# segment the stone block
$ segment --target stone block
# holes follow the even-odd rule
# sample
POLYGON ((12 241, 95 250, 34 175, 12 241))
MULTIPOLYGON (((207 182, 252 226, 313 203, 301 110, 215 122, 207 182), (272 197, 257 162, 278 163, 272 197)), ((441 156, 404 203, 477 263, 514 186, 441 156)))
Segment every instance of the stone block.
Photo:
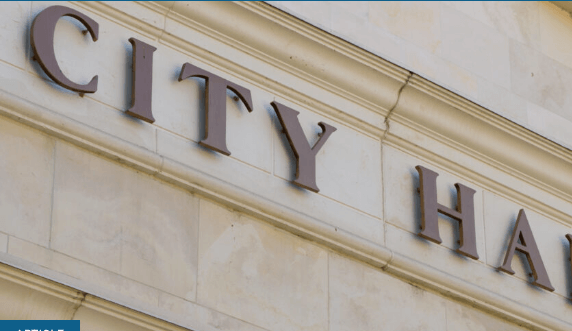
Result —
POLYGON ((402 45, 406 43, 404 40, 377 26, 369 23, 367 16, 369 9, 368 3, 362 4, 362 3, 355 5, 356 2, 332 2, 332 33, 364 49, 371 51, 387 60, 397 63, 401 62, 400 52, 402 45), (349 8, 355 8, 355 11, 349 8))
POLYGON ((330 254, 329 264, 330 310, 330 331, 379 330, 446 330, 446 300, 436 295, 388 275, 382 271, 335 254, 330 254))
POLYGON ((407 41, 419 46, 433 53, 437 52, 441 46, 442 41, 441 36, 441 15, 440 4, 436 2, 369 2, 369 22, 374 25, 388 31, 397 36, 402 38, 407 41))
POLYGON ((201 200, 200 217, 198 303, 269 330, 327 330, 328 318, 327 251, 297 237, 224 208, 205 200, 201 200))
POLYGON ((50 238, 50 221, 52 205, 52 194, 54 170, 54 152, 55 140, 38 131, 4 118, 0 118, 0 170, 0 180, 2 184, 0 192, 0 231, 48 247, 50 238))
POLYGON ((570 17, 570 13, 566 11, 554 4, 549 2, 538 2, 539 13, 540 47, 534 48, 569 68, 572 68, 572 45, 565 41, 572 39, 572 21, 570 17))
POLYGON ((32 1, 19 1, 17 2, 7 2, 2 7, 2 11, 0 15, 2 22, 2 32, 0 35, 0 44, 3 45, 0 55, 0 60, 7 62, 21 69, 26 69, 28 56, 30 51, 29 34, 29 27, 31 23, 30 11, 32 5, 32 1))
POLYGON ((135 188, 138 210, 135 215, 125 215, 122 227, 121 274, 127 277, 189 300, 194 300, 196 295, 196 277, 198 238, 198 199, 181 189, 159 181, 148 178, 139 178, 135 188))
POLYGON ((120 273, 121 265, 122 227, 126 217, 134 221, 138 214, 137 193, 137 176, 131 173, 133 171, 66 143, 58 143, 56 154, 56 172, 54 178, 54 193, 51 248, 57 251, 114 272, 120 273))
POLYGON ((61 279, 65 279, 65 275, 79 282, 81 285, 77 287, 87 291, 90 293, 99 295, 103 297, 113 297, 125 304, 136 306, 147 304, 156 308, 160 291, 154 288, 101 268, 94 265, 26 241, 12 237, 9 242, 8 253, 13 256, 34 264, 54 271, 60 274, 61 279))
POLYGON ((189 193, 110 161, 106 160, 67 144, 58 145, 52 240, 52 246, 55 250, 176 295, 191 299, 195 296, 197 229, 197 200, 189 193))
POLYGON ((9 238, 8 235, 4 234, 5 233, 0 233, 0 252, 2 252, 6 253, 8 248, 8 242, 9 238))
MULTIPOLYGON (((333 1, 332 3, 331 1, 332 9, 336 8, 340 9, 349 14, 355 15, 359 18, 364 21, 368 21, 369 5, 369 1, 355 1, 349 2, 333 1)), ((335 19, 331 22, 335 24, 335 19)))
POLYGON ((444 58, 482 77, 491 82, 509 89, 511 85, 509 47, 509 38, 499 33, 494 29, 463 14, 447 6, 443 6, 441 13, 442 43, 440 50, 438 54, 444 58))
POLYGON ((511 82, 512 85, 511 90, 525 99, 543 107, 569 120, 572 120, 572 113, 569 111, 572 106, 572 96, 569 92, 570 86, 572 86, 572 68, 564 65, 552 59, 538 51, 516 42, 511 42, 510 48, 511 82))
POLYGON ((537 49, 540 47, 539 8, 541 4, 536 2, 501 2, 473 1, 443 1, 442 4, 455 9, 460 12, 496 30, 500 34, 508 36, 510 38, 537 49))

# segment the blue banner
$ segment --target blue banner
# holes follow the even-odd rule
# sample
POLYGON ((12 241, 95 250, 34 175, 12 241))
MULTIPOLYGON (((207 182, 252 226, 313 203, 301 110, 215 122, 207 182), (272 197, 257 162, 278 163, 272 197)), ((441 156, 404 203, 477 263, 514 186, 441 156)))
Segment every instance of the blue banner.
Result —
POLYGON ((80 331, 80 320, 0 320, 0 330, 5 331, 80 331))

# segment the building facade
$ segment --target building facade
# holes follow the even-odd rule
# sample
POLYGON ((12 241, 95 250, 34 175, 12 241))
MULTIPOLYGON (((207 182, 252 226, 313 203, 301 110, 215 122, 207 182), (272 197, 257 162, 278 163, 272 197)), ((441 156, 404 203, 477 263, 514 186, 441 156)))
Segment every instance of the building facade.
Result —
POLYGON ((572 232, 572 47, 572 20, 567 3, 533 2, 401 2, 9 2, 1 4, 0 56, 0 319, 80 319, 82 330, 311 331, 382 330, 569 330, 572 326, 572 263, 570 259, 572 232))

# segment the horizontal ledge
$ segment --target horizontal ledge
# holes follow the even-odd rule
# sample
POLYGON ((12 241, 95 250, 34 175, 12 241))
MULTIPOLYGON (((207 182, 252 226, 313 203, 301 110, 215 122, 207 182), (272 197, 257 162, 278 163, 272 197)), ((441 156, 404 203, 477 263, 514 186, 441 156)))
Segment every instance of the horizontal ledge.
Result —
MULTIPOLYGON (((408 71, 364 51, 338 38, 332 36, 325 38, 319 34, 312 33, 311 25, 299 30, 300 21, 264 3, 194 2, 189 7, 177 3, 173 4, 151 3, 141 3, 142 8, 165 16, 166 23, 157 39, 158 43, 182 52, 231 76, 239 77, 261 89, 305 107, 310 106, 315 110, 340 121, 355 129, 377 137, 383 134, 384 127, 383 122, 388 110, 395 104, 398 92, 410 74, 408 71), (309 87, 320 91, 316 97, 303 92, 309 87), (276 73, 290 78, 278 80, 273 79, 276 73), (193 31, 193 38, 189 38, 185 31, 193 31), (344 70, 324 70, 333 66, 344 70), (273 28, 262 28, 269 25, 273 28)), ((80 2, 76 5, 113 18, 124 15, 129 17, 128 23, 137 18, 120 12, 110 5, 96 2, 80 2)), ((142 20, 139 25, 147 24, 142 20)))
MULTIPOLYGON (((64 301, 69 302, 73 305, 73 311, 76 311, 83 307, 99 313, 104 316, 112 317, 128 323, 132 325, 136 328, 142 327, 146 330, 163 331, 186 331, 187 329, 176 325, 153 316, 148 315, 101 298, 77 289, 43 277, 27 271, 23 268, 19 268, 5 263, 0 263, 0 280, 4 280, 8 282, 12 295, 16 295, 14 306, 26 307, 26 314, 30 314, 35 309, 41 310, 46 308, 41 306, 45 304, 45 300, 35 303, 31 295, 17 295, 13 291, 16 284, 34 292, 47 295, 56 302, 64 301), (19 303, 17 300, 23 300, 19 303)), ((70 313, 68 306, 63 306, 60 311, 53 311, 52 313, 66 313, 70 313)), ((0 286, 0 292, 6 292, 0 286)))

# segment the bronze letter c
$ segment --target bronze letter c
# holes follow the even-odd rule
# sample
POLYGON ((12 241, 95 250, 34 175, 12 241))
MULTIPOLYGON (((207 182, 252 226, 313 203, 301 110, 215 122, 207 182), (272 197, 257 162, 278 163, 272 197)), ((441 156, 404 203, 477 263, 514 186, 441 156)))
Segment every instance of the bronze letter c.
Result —
POLYGON ((52 6, 47 8, 37 15, 32 24, 31 31, 31 44, 34 54, 35 59, 47 75, 58 84, 70 90, 82 93, 93 93, 97 91, 98 75, 94 76, 88 84, 84 85, 77 84, 68 79, 61 70, 56 60, 53 43, 55 28, 58 20, 64 16, 69 16, 78 20, 87 28, 94 42, 98 40, 98 33, 99 27, 98 23, 85 15, 73 9, 62 6, 52 6))

